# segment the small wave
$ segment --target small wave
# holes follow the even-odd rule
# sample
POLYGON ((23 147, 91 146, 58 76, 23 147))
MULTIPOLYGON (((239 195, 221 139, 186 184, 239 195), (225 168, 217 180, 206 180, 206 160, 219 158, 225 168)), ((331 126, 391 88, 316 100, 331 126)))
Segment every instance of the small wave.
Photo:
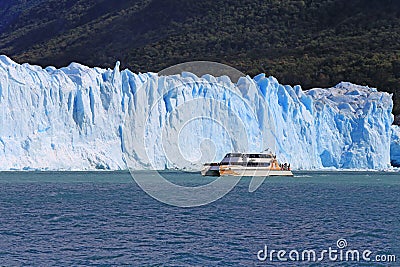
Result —
POLYGON ((293 177, 298 178, 312 178, 312 176, 310 175, 296 175, 293 177))

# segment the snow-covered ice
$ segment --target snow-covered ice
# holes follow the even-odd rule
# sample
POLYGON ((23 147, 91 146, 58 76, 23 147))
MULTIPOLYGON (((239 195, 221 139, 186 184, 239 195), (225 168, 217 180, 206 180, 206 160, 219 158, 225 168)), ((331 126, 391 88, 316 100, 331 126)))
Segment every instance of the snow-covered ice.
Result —
POLYGON ((393 121, 391 95, 374 89, 343 82, 332 88, 303 91, 300 86, 281 85, 275 78, 261 74, 255 77, 243 77, 234 85, 227 76, 215 77, 208 75, 198 77, 191 73, 169 76, 160 76, 155 73, 136 74, 128 70, 119 71, 119 63, 112 69, 91 68, 75 63, 60 69, 52 67, 43 68, 26 64, 17 64, 5 56, 0 56, 0 170, 42 169, 55 170, 127 169, 126 160, 129 156, 130 167, 137 169, 155 168, 160 169, 169 168, 195 170, 205 161, 221 159, 225 153, 233 151, 261 152, 268 148, 273 149, 281 161, 290 162, 293 169, 320 169, 324 168, 347 169, 386 169, 390 167, 391 156, 400 162, 399 129, 390 125, 393 121))

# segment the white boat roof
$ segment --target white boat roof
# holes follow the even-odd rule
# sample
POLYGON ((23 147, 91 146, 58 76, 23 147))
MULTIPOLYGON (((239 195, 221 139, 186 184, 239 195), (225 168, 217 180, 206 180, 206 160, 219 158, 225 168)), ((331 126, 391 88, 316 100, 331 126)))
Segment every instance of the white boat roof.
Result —
POLYGON ((271 153, 229 153, 224 157, 239 157, 246 156, 250 158, 259 158, 261 156, 269 156, 273 157, 274 155, 271 153))

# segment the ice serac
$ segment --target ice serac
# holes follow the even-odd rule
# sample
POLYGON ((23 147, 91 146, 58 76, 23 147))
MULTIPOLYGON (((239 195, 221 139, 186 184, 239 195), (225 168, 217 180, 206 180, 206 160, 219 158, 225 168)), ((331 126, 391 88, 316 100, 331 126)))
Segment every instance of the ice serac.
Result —
POLYGON ((120 71, 118 62, 114 69, 91 68, 75 63, 60 69, 52 67, 43 68, 26 64, 17 64, 5 56, 0 56, 0 170, 40 169, 57 170, 126 169, 125 155, 130 148, 135 150, 129 152, 135 169, 158 168, 195 169, 212 154, 213 160, 220 160, 225 153, 232 151, 260 152, 270 147, 275 151, 280 160, 290 162, 294 169, 319 169, 323 168, 348 169, 387 169, 392 161, 400 162, 399 129, 391 126, 393 120, 391 95, 369 88, 343 82, 332 88, 303 91, 300 86, 281 85, 275 78, 261 74, 253 78, 243 77, 235 84, 226 77, 215 77, 208 75, 197 77, 191 73, 169 76, 159 76, 154 73, 135 74, 129 70, 120 71), (270 142, 273 137, 277 142, 270 142), (127 143, 133 146, 127 148, 127 143))
POLYGON ((392 126, 391 145, 390 150, 391 164, 396 167, 400 167, 400 127, 396 125, 394 125, 392 126))

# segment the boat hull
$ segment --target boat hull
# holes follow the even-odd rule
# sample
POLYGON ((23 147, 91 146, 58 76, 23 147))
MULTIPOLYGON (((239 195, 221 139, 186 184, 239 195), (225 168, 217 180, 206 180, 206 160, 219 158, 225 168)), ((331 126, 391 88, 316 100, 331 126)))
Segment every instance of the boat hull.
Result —
POLYGON ((204 176, 220 176, 220 173, 219 166, 212 166, 206 165, 208 166, 203 166, 203 168, 201 170, 201 174, 204 176))
POLYGON ((234 176, 250 176, 248 177, 260 176, 264 177, 269 176, 293 176, 293 173, 289 170, 272 169, 268 168, 252 168, 236 166, 221 166, 219 172, 221 176, 229 175, 234 176))

